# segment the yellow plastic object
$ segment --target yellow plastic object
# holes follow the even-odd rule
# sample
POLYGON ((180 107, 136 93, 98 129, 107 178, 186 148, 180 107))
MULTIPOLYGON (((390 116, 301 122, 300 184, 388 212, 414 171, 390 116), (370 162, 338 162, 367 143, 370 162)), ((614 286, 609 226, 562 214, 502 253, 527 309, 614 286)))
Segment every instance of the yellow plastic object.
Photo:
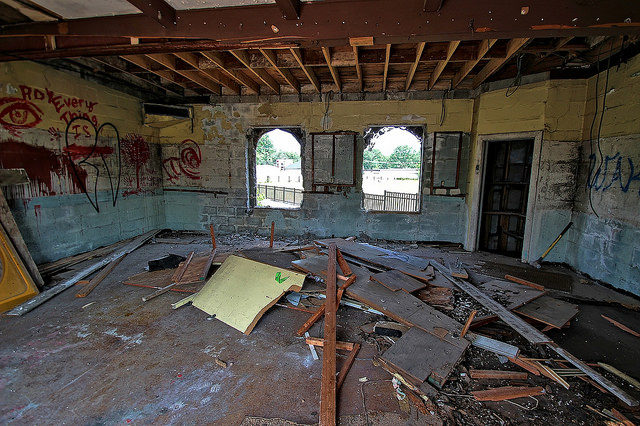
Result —
POLYGON ((39 293, 35 284, 13 246, 2 226, 0 226, 0 313, 5 312, 32 298, 39 293))
POLYGON ((187 297, 192 301, 192 305, 202 310, 243 333, 249 334, 263 314, 281 298, 286 291, 300 291, 306 275, 232 255, 226 259, 222 265, 196 295, 187 297))

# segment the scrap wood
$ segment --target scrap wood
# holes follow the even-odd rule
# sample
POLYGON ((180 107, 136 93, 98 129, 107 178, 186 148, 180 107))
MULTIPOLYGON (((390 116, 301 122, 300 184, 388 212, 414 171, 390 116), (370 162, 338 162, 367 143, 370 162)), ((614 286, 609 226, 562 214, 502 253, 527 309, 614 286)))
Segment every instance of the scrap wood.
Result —
POLYGON ((603 393, 608 394, 609 394, 609 392, 601 386, 594 381, 588 377, 582 376, 576 376, 580 379, 593 386, 597 389, 603 393))
POLYGON ((7 315, 15 315, 20 316, 34 309, 40 305, 68 288, 73 286, 76 282, 90 275, 116 259, 135 250, 158 233, 160 230, 153 230, 137 237, 123 247, 115 251, 111 254, 87 267, 80 270, 68 279, 41 293, 37 296, 8 312, 7 315))
POLYGON ((630 406, 638 406, 638 401, 629 395, 613 383, 591 368, 583 362, 556 344, 546 336, 498 303, 471 284, 463 280, 459 280, 448 275, 444 267, 435 261, 431 261, 434 267, 438 270, 457 286, 487 308, 491 310, 496 314, 504 321, 531 343, 536 344, 545 344, 597 382, 630 406))
POLYGON ((479 401, 500 401, 513 399, 532 396, 540 395, 544 393, 544 389, 541 387, 534 387, 522 386, 518 387, 510 386, 506 386, 480 391, 472 391, 471 394, 479 401))
POLYGON ((412 293, 427 287, 427 283, 418 280, 397 270, 392 269, 388 271, 371 274, 370 279, 394 291, 402 290, 408 293, 412 293))
POLYGON ((478 288, 485 294, 504 305, 509 310, 513 310, 522 306, 544 295, 546 292, 533 289, 525 285, 502 280, 495 279, 478 285, 478 288))
POLYGON ((460 334, 460 337, 464 337, 469 329, 470 326, 473 319, 477 313, 477 310, 472 310, 460 334))
MULTIPOLYGON (((297 336, 301 336, 310 329, 312 325, 324 315, 326 307, 326 302, 321 305, 315 313, 300 327, 296 333, 297 336)), ((337 292, 337 304, 339 305, 341 301, 344 291, 357 279, 357 275, 351 275, 340 287, 337 292)))
POLYGON ((355 360, 358 353, 360 349, 360 343, 354 343, 354 347, 350 352, 348 357, 344 362, 341 368, 338 376, 336 385, 339 390, 341 387, 352 365, 355 360))
POLYGON ((273 248, 274 241, 274 237, 275 223, 274 221, 271 222, 270 237, 270 242, 269 247, 272 248, 273 248))
POLYGON ((104 268, 81 289, 76 295, 76 297, 82 298, 88 295, 106 278, 125 257, 127 255, 123 255, 112 262, 104 268))
POLYGON ((193 306, 203 311, 230 326, 246 334, 250 333, 264 313, 276 303, 288 291, 301 291, 306 275, 284 269, 275 267, 231 254, 196 295, 190 297, 193 306))
POLYGON ((214 228, 212 224, 210 224, 209 229, 210 227, 210 232, 212 243, 212 248, 214 251, 217 247, 216 244, 216 240, 215 235, 214 228))
POLYGON ((637 332, 624 325, 619 322, 608 317, 603 314, 600 316, 614 325, 624 331, 633 335, 637 337, 640 337, 640 333, 637 332))
POLYGON ((352 274, 352 273, 351 269, 339 250, 337 250, 336 258, 341 271, 346 276, 348 276, 352 274))
MULTIPOLYGON (((356 344, 351 342, 336 341, 335 345, 337 350, 351 351, 354 349, 356 344)), ((322 347, 324 346, 324 339, 311 337, 306 337, 305 342, 310 345, 322 347)))
POLYGON ((157 291, 142 298, 143 302, 146 302, 167 292, 172 288, 180 284, 182 279, 194 256, 193 250, 189 255, 186 261, 183 262, 175 271, 171 278, 170 284, 158 290, 157 291))
POLYGON ((553 328, 559 329, 565 326, 579 313, 578 305, 553 298, 545 295, 529 302, 522 306, 517 308, 514 312, 521 315, 547 325, 553 328))
POLYGON ((619 377, 624 380, 638 389, 640 389, 640 382, 632 377, 624 373, 612 366, 606 363, 598 362, 597 364, 602 368, 619 377))
MULTIPOLYGON (((307 342, 308 345, 311 353, 314 360, 318 360, 319 358, 316 350, 314 345, 307 342)), ((307 339, 311 337, 307 331, 305 334, 305 336, 307 339)))
POLYGON ((507 274, 506 276, 505 274, 505 279, 521 284, 526 285, 538 290, 542 291, 546 291, 546 289, 544 286, 528 281, 524 279, 520 278, 507 274))
POLYGON ((535 365, 538 369, 542 375, 555 381, 565 388, 565 389, 569 389, 570 387, 569 383, 567 382, 554 371, 550 368, 542 364, 538 361, 531 361, 531 363, 535 365))
POLYGON ((438 391, 430 384, 428 382, 424 382, 418 385, 414 384, 405 378, 403 374, 407 374, 400 371, 394 366, 388 363, 379 356, 375 356, 373 360, 374 365, 378 366, 394 377, 405 386, 416 393, 426 402, 432 407, 431 400, 437 398, 439 395, 438 391))
POLYGON ((330 426, 336 424, 337 403, 336 398, 336 322, 337 297, 336 278, 336 245, 332 243, 328 248, 328 260, 326 286, 325 319, 323 350, 323 361, 321 381, 320 426, 330 426))
POLYGON ((450 310, 454 309, 453 305, 454 301, 454 297, 453 292, 450 288, 442 287, 437 287, 431 286, 427 289, 422 289, 415 293, 415 296, 424 302, 434 306, 450 310))
POLYGON ((611 408, 610 412, 611 412, 614 417, 621 422, 626 426, 634 426, 634 423, 632 422, 621 413, 617 410, 615 408, 611 408))
POLYGON ((472 379, 497 379, 520 380, 527 380, 528 374, 523 372, 519 372, 499 370, 482 370, 470 369, 469 374, 472 379))

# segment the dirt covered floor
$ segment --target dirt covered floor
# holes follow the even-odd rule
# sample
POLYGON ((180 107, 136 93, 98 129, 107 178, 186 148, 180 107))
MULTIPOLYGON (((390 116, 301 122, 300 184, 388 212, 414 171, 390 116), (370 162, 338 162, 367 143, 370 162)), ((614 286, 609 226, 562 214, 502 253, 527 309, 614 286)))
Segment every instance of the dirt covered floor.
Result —
MULTIPOLYGON (((145 303, 141 298, 154 290, 122 284, 128 277, 144 272, 148 261, 169 254, 207 253, 211 247, 208 235, 166 233, 129 254, 87 298, 76 298, 77 285, 21 317, 0 317, 0 422, 23 424, 165 424, 170 423, 247 424, 315 424, 318 420, 323 349, 317 348, 320 359, 315 361, 304 338, 295 337, 295 332, 310 316, 309 312, 323 300, 308 297, 296 310, 284 298, 264 315, 250 334, 245 335, 190 305, 172 311, 171 304, 185 297, 185 293, 169 292, 145 303)), ((603 424, 610 420, 601 411, 614 408, 634 422, 640 421, 640 413, 579 378, 567 376, 568 390, 548 378, 529 374, 525 381, 472 379, 469 373, 472 369, 526 371, 489 351, 470 346, 441 390, 426 409, 411 398, 403 387, 396 390, 389 374, 374 364, 374 358, 392 345, 395 338, 373 333, 373 323, 388 318, 341 304, 337 314, 337 340, 361 343, 361 349, 338 395, 339 424, 451 424, 603 424), (542 386, 543 395, 500 402, 477 402, 469 392, 505 385, 542 386)), ((640 378, 640 339, 603 320, 602 314, 640 331, 639 300, 599 285, 565 268, 546 264, 540 271, 510 258, 484 253, 465 253, 459 247, 370 241, 378 246, 445 263, 463 262, 474 285, 515 271, 526 277, 527 272, 553 274, 548 295, 579 305, 579 312, 568 327, 546 332, 549 337, 586 363, 605 362, 635 378, 640 378)), ((531 345, 504 323, 493 322, 474 331, 517 346, 529 358, 550 359, 555 354, 531 345)), ((461 291, 454 290, 452 306, 436 308, 463 323, 474 308, 484 315, 487 310, 461 291)), ((218 237, 218 254, 270 245, 267 239, 236 235, 218 237)), ((640 392, 616 376, 597 369, 636 399, 640 392)), ((96 259, 80 263, 55 277, 56 283, 96 259)), ((308 278, 302 291, 322 291, 323 285, 308 278)), ((275 248, 305 244, 310 241, 276 240, 275 248)), ((322 337, 322 319, 309 330, 311 336, 322 337)), ((338 353, 338 370, 347 355, 338 353)))

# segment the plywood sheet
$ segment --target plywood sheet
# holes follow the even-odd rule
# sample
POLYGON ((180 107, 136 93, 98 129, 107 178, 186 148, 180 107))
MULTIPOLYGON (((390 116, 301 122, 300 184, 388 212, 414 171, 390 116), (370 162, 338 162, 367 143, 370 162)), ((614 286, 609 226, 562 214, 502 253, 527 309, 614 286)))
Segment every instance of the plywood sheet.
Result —
POLYGON ((578 314, 579 310, 578 305, 566 302, 547 296, 542 296, 516 309, 514 312, 536 320, 556 328, 561 328, 569 321, 578 314))
POLYGON ((441 387, 463 354, 464 349, 439 338, 414 326, 407 332, 389 349, 380 358, 404 372, 413 383, 417 385, 427 380, 436 386, 441 387))
POLYGON ((482 291, 493 299, 497 301, 510 310, 515 309, 543 295, 546 292, 532 288, 532 287, 508 281, 500 280, 491 280, 478 286, 482 291))
POLYGON ((278 301, 287 290, 300 291, 306 275, 233 255, 228 257, 193 300, 193 305, 243 333, 249 334, 266 310, 278 301))
POLYGON ((371 275, 372 280, 388 288, 393 291, 403 290, 409 293, 425 288, 428 284, 417 280, 397 270, 391 270, 382 272, 371 275))

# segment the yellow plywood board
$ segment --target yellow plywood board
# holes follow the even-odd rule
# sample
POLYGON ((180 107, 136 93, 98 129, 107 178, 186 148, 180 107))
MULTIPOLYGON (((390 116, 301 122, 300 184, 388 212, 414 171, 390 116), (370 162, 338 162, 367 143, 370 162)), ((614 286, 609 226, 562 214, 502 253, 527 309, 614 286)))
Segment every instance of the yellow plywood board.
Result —
POLYGON ((18 255, 2 226, 0 226, 0 313, 4 312, 28 300, 39 293, 35 284, 18 255))
POLYGON ((193 300, 192 304, 210 315, 214 315, 217 319, 246 334, 250 333, 262 315, 274 304, 279 300, 286 291, 298 291, 302 289, 305 275, 285 269, 275 267, 233 255, 228 257, 193 300))

